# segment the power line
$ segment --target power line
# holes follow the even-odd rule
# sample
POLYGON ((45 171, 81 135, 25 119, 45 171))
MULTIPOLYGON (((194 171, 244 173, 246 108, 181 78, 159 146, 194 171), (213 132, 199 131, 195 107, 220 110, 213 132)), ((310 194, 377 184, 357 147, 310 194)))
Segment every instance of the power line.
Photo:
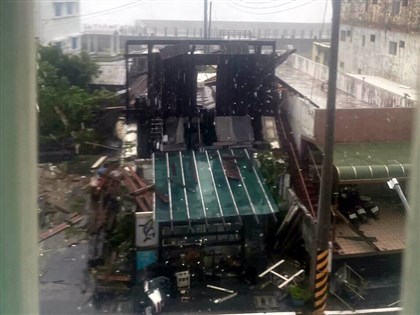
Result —
POLYGON ((255 3, 254 1, 254 6, 252 6, 241 4, 243 2, 241 1, 237 2, 233 2, 236 3, 234 4, 245 9, 260 10, 272 9, 276 9, 293 3, 292 1, 280 3, 278 3, 274 5, 266 6, 268 5, 261 5, 261 3, 255 3))
MULTIPOLYGON (((96 17, 101 15, 105 15, 129 8, 134 7, 145 1, 146 0, 136 0, 135 2, 131 2, 127 4, 108 9, 100 11, 90 13, 76 16, 63 16, 63 19, 56 19, 54 20, 54 24, 58 22, 61 25, 71 24, 74 23, 74 18, 89 18, 96 17)), ((53 27, 56 25, 49 25, 47 24, 43 27, 53 27)))
POLYGON ((293 7, 282 9, 283 10, 278 10, 267 12, 251 12, 242 8, 237 6, 236 3, 231 0, 225 0, 230 6, 242 12, 253 15, 271 15, 280 13, 296 9, 301 7, 306 6, 312 3, 315 3, 312 1, 306 2, 302 4, 293 7))

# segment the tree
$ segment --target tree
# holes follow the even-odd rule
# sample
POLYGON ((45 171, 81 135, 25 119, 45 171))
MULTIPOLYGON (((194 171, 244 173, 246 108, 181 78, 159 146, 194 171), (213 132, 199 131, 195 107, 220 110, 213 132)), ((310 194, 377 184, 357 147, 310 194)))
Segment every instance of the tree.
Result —
POLYGON ((91 127, 94 119, 94 112, 99 108, 101 104, 115 102, 116 98, 115 94, 104 90, 91 92, 88 88, 88 84, 93 78, 99 74, 99 68, 90 58, 87 54, 83 53, 80 56, 63 54, 60 48, 52 46, 39 46, 38 74, 38 95, 39 117, 39 129, 42 143, 42 137, 52 137, 59 140, 71 136, 77 138, 87 133, 85 127, 91 127))
POLYGON ((57 70, 57 76, 67 78, 69 84, 72 85, 77 86, 83 89, 87 89, 91 79, 99 75, 99 66, 91 59, 87 53, 83 52, 79 55, 69 55, 62 52, 61 48, 54 46, 39 46, 39 56, 41 61, 46 61, 57 70))

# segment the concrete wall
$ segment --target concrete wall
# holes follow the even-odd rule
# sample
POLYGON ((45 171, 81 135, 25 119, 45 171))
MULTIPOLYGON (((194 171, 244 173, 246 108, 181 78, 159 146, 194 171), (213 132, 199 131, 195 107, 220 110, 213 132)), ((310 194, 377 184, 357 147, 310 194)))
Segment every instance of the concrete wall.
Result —
MULTIPOLYGON (((400 95, 391 92, 368 83, 358 78, 353 77, 339 71, 337 78, 337 88, 342 91, 358 99, 367 103, 371 106, 380 107, 411 107, 415 106, 415 102, 411 100, 407 99, 400 95)), ((312 76, 316 79, 327 82, 328 80, 328 67, 298 55, 293 55, 288 58, 287 64, 299 70, 312 76)))
POLYGON ((75 53, 80 52, 81 44, 81 34, 80 11, 80 0, 66 1, 62 0, 48 1, 36 1, 34 13, 35 15, 35 34, 41 44, 44 45, 59 43, 65 53, 75 53), (56 17, 54 6, 56 3, 61 5, 61 15, 56 17), (72 3, 72 11, 70 14, 67 9, 67 3, 72 3), (72 43, 74 37, 77 43, 77 48, 73 49, 72 43))
MULTIPOLYGON (((301 38, 312 39, 315 37, 325 39, 330 39, 330 25, 321 23, 300 23, 254 22, 228 21, 212 21, 211 37, 228 36, 231 30, 237 33, 236 37, 243 36, 250 36, 254 38, 301 38)), ((182 37, 201 37, 203 33, 203 21, 179 20, 135 20, 135 33, 144 36, 166 36, 171 37, 175 36, 182 37)))
POLYGON ((416 87, 417 77, 417 72, 419 65, 420 43, 420 33, 410 33, 347 25, 341 25, 340 31, 339 70, 345 72, 379 76, 407 85, 411 87, 416 87), (390 42, 397 43, 396 55, 390 53, 390 42), (375 36, 375 42, 371 41, 371 36, 375 36), (404 47, 400 47, 403 41, 404 47))
MULTIPOLYGON (((397 141, 407 141, 411 139, 414 113, 416 109, 412 108, 360 108, 356 109, 336 109, 335 136, 335 142, 374 142, 397 141)), ((323 145, 326 119, 326 111, 322 109, 316 109, 315 114, 314 131, 313 138, 316 143, 323 145)))
POLYGON ((342 1, 341 20, 343 24, 357 25, 365 27, 387 30, 401 31, 406 32, 420 32, 420 0, 410 0, 406 1, 400 0, 378 0, 376 4, 369 0, 364 1, 358 0, 352 1, 342 1), (398 6, 398 13, 393 10, 393 6, 398 6))
POLYGON ((293 131, 293 136, 298 149, 300 148, 302 136, 309 138, 313 138, 315 129, 314 130, 315 125, 314 121, 315 117, 315 107, 306 100, 296 95, 289 92, 288 91, 287 98, 288 101, 286 107, 288 121, 290 126, 293 131))

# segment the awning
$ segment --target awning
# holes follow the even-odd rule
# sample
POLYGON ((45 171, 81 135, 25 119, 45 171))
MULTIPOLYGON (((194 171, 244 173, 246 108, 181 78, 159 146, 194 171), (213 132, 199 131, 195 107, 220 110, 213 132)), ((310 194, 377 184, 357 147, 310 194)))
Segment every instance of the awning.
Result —
POLYGON ((168 195, 169 202, 167 203, 156 197, 155 215, 158 222, 171 222, 169 224, 202 222, 215 221, 226 223, 231 221, 242 222, 242 216, 249 215, 254 217, 259 222, 258 215, 272 214, 275 218, 275 214, 278 210, 276 205, 263 181, 260 171, 252 160, 252 153, 244 149, 228 150, 182 151, 176 152, 158 153, 154 154, 155 187, 160 192, 168 195))
POLYGON ((410 168, 410 142, 384 142, 382 143, 340 143, 334 145, 334 164, 338 177, 339 183, 355 183, 369 181, 383 182, 394 177, 401 180, 409 178, 410 168))

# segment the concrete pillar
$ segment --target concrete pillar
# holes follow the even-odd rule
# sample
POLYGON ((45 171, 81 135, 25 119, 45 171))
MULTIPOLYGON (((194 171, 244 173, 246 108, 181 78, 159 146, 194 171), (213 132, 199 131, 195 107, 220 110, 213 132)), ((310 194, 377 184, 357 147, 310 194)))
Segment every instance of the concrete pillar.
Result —
POLYGON ((115 51, 117 55, 120 53, 120 37, 119 35, 121 34, 117 33, 115 35, 115 51))
POLYGON ((110 54, 111 56, 115 56, 115 39, 114 34, 111 34, 110 39, 110 54))
POLYGON ((37 194, 37 128, 36 119, 37 115, 36 104, 36 45, 33 24, 33 13, 35 1, 0 1, 0 119, 0 226, 0 314, 39 314, 38 282, 39 278, 38 263, 39 251, 38 253, 37 194))
POLYGON ((94 53, 98 53, 98 35, 91 35, 93 40, 93 51, 94 53))
POLYGON ((86 37, 86 41, 87 53, 90 53, 91 51, 91 42, 92 40, 91 35, 87 34, 86 37))

